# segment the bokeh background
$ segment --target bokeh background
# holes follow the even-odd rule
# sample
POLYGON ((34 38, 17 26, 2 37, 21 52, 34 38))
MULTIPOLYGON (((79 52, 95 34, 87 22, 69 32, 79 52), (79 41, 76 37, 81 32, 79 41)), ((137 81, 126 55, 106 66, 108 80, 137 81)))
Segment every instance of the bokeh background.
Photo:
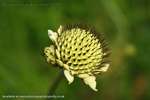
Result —
MULTIPOLYGON (((108 71, 97 78, 97 88, 99 89, 98 93, 93 91, 80 80, 81 79, 76 78, 73 84, 68 85, 67 80, 63 78, 58 87, 54 95, 64 95, 63 99, 68 100, 137 100, 150 100, 150 31, 150 0, 64 0, 35 0, 31 1, 27 0, 1 0, 0 3, 0 95, 47 95, 50 88, 57 76, 60 71, 60 69, 52 65, 46 63, 45 58, 42 56, 43 48, 50 45, 51 43, 47 35, 47 30, 50 29, 57 30, 60 24, 73 23, 85 23, 95 27, 97 31, 105 33, 105 36, 109 42, 110 47, 112 51, 111 59, 112 61, 112 65, 108 71)), ((25 100, 23 97, 16 100, 25 100)), ((36 100, 44 100, 44 98, 39 98, 36 100)), ((5 98, 0 97, 0 100, 5 98)))

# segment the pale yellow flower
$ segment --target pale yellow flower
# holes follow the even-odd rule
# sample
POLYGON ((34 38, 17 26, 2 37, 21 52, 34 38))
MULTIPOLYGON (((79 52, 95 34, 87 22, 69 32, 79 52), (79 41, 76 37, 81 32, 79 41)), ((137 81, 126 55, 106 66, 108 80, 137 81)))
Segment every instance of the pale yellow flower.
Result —
POLYGON ((69 85, 70 84, 74 81, 74 78, 75 76, 80 78, 83 79, 83 80, 85 84, 90 86, 94 91, 97 91, 96 86, 96 75, 100 74, 102 72, 106 72, 110 65, 107 58, 108 58, 109 53, 104 38, 102 34, 98 34, 94 31, 88 28, 82 27, 78 25, 73 26, 69 25, 71 26, 60 26, 57 31, 58 32, 51 31, 53 30, 48 30, 48 35, 51 40, 52 40, 53 44, 48 47, 47 46, 44 50, 44 52, 46 56, 47 62, 54 64, 58 64, 59 66, 63 68, 65 77, 68 81, 69 85))

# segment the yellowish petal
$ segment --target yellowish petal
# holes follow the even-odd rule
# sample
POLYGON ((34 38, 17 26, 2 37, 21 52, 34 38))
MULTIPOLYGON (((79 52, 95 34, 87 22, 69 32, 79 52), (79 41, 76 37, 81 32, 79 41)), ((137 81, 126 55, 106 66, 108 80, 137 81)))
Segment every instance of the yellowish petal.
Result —
POLYGON ((61 24, 57 31, 59 35, 61 34, 63 26, 62 28, 62 26, 61 24))
POLYGON ((83 79, 85 83, 86 84, 90 86, 94 91, 98 91, 96 88, 96 77, 94 76, 90 76, 88 77, 83 79))
POLYGON ((48 35, 50 39, 54 42, 56 42, 58 35, 57 33, 52 31, 53 30, 48 30, 48 35))
POLYGON ((74 80, 74 76, 72 76, 68 70, 64 70, 64 74, 70 85, 74 80))
POLYGON ((110 65, 111 64, 105 64, 105 66, 100 69, 100 71, 105 72, 107 71, 110 65))

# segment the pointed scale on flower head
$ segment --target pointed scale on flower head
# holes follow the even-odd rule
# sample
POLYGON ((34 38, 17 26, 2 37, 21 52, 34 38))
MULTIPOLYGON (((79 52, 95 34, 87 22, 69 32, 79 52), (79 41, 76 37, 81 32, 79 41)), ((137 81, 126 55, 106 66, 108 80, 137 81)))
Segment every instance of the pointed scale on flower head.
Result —
POLYGON ((44 51, 45 54, 47 59, 47 62, 49 62, 53 64, 57 64, 62 68, 64 69, 64 74, 70 85, 74 80, 74 78, 75 76, 80 78, 83 79, 84 83, 90 87, 95 91, 97 91, 96 86, 96 76, 101 73, 104 72, 106 72, 110 65, 109 61, 109 50, 107 46, 107 44, 104 38, 103 34, 98 33, 92 29, 88 27, 79 25, 70 25, 62 26, 62 25, 58 28, 57 32, 53 32, 52 30, 48 30, 48 34, 50 39, 53 41, 53 45, 49 46, 51 47, 46 47, 44 51))

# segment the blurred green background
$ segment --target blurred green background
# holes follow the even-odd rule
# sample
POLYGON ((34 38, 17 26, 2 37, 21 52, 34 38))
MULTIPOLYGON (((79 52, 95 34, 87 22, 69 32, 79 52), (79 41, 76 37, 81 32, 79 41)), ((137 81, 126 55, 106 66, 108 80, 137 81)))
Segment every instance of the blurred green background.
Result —
MULTIPOLYGON (((56 0, 35 0, 31 1, 27 0, 1 0, 0 3, 0 95, 47 95, 48 91, 50 87, 53 83, 57 76, 60 71, 60 69, 46 63, 45 58, 42 56, 43 48, 50 45, 51 43, 47 35, 47 30, 50 29, 57 30, 60 24, 73 23, 86 23, 90 25, 95 27, 97 31, 105 33, 107 39, 112 50, 112 65, 106 73, 104 73, 97 78, 97 88, 99 89, 98 93, 93 91, 80 80, 81 79, 76 78, 73 84, 68 85, 67 81, 64 77, 60 83, 56 91, 55 95, 64 95, 63 99, 68 100, 137 100, 150 100, 150 45, 150 0, 71 0, 56 0)), ((37 100, 45 100, 39 98, 37 100)), ((3 98, 0 96, 0 100, 3 98)), ((19 100, 25 100, 20 98, 19 100)))

